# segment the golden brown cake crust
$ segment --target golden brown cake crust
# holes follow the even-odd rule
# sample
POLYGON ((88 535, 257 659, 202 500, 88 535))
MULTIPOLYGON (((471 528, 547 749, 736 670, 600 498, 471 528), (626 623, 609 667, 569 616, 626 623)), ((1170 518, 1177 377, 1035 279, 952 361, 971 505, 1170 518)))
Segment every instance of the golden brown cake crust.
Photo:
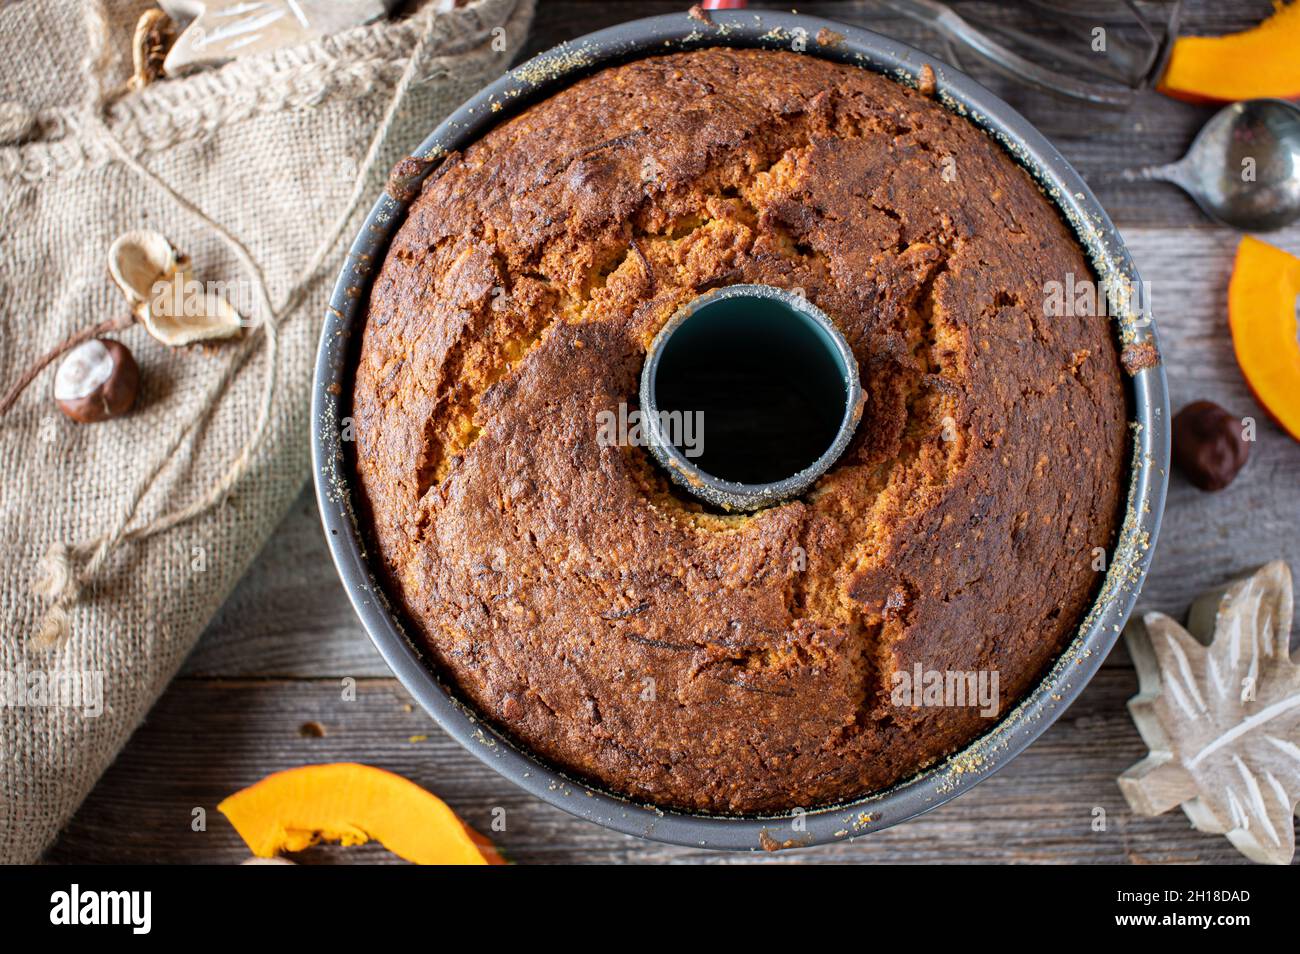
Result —
POLYGON ((1091 551, 1112 544, 1125 468, 1126 404, 1112 332, 1104 317, 1043 317, 1044 283, 1092 275, 1076 242, 1032 180, 978 129, 917 93, 875 74, 802 54, 716 49, 639 60, 584 80, 519 115, 440 167, 411 207, 373 288, 353 399, 361 489, 393 594, 424 635, 437 665, 484 714, 556 764, 638 799, 708 811, 755 812, 826 803, 884 787, 957 748, 994 724, 972 707, 900 707, 890 698, 895 670, 998 670, 1003 713, 1034 683, 1074 631, 1099 580, 1091 551), (634 400, 646 344, 675 310, 708 287, 744 282, 801 289, 835 321, 856 352, 868 398, 864 419, 845 457, 803 498, 748 516, 710 514, 668 484, 643 448, 600 446, 596 414, 634 400))

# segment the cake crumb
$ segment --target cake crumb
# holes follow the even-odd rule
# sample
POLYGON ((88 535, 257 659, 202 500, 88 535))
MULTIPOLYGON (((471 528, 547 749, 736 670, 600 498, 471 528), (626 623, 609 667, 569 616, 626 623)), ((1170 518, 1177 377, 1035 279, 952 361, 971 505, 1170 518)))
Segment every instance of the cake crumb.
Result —
POLYGON ((1121 363, 1130 376, 1134 376, 1141 371, 1157 366, 1161 360, 1159 353, 1153 342, 1147 342, 1132 343, 1125 345, 1121 354, 1121 363))
POLYGON ((818 32, 815 38, 818 45, 825 46, 837 46, 845 40, 845 36, 843 34, 823 26, 818 32))
POLYGON ((405 203, 409 202, 418 194, 425 176, 438 160, 407 156, 399 161, 392 169, 385 190, 389 196, 398 202, 405 203))
POLYGON ((933 96, 937 89, 936 75, 932 66, 927 63, 922 66, 917 76, 917 88, 919 92, 926 96, 933 96))
POLYGON ((759 836, 760 845, 764 851, 773 852, 794 848, 803 847, 805 845, 793 837, 779 842, 769 834, 768 830, 762 829, 759 836))

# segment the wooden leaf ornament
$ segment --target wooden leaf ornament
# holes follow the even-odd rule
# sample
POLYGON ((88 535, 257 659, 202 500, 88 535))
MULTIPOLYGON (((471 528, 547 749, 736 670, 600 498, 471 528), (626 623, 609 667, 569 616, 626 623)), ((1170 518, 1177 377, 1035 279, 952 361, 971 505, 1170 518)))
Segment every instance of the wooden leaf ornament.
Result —
POLYGON ((1291 571, 1285 562, 1273 561, 1250 576, 1203 595, 1191 607, 1187 630, 1163 613, 1146 614, 1144 627, 1129 625, 1125 637, 1138 672, 1140 691, 1127 705, 1151 754, 1121 775, 1118 783, 1133 811, 1148 815, 1161 814, 1179 804, 1198 831, 1224 834, 1246 857, 1262 863, 1290 864, 1295 848, 1294 816, 1300 797, 1300 668, 1288 653, 1293 601, 1291 571))

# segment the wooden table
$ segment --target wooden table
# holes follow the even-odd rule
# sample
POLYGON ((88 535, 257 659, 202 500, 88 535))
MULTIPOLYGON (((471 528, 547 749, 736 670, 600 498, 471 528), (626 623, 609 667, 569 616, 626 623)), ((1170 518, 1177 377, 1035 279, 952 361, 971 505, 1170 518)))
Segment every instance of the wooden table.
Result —
MULTIPOLYGON (((734 855, 671 847, 617 834, 578 820, 523 793, 445 737, 390 675, 352 615, 326 551, 312 495, 306 490, 204 636, 187 665, 48 855, 55 862, 236 862, 249 853, 215 807, 221 798, 275 770, 307 763, 356 760, 395 769, 441 795, 473 825, 488 832, 494 808, 504 808, 507 828, 492 837, 517 862, 1235 862, 1241 859, 1224 838, 1195 833, 1180 812, 1148 820, 1131 815, 1114 781, 1117 774, 1146 753, 1123 704, 1136 690, 1135 673, 1121 645, 1080 698, 1040 740, 995 777, 926 816, 859 840, 799 851, 734 855), (355 701, 344 701, 343 680, 355 680, 355 701), (206 831, 193 831, 198 808, 206 811, 206 831), (1104 810, 1105 830, 1094 830, 1099 809, 1104 810)), ((1276 556, 1300 569, 1300 446, 1271 423, 1250 396, 1234 362, 1225 313, 1226 287, 1237 235, 1207 223, 1183 194, 1162 185, 1127 185, 1116 178, 1123 168, 1177 159, 1210 112, 1148 93, 1127 115, 1098 114, 1021 89, 976 70, 977 75, 1040 126, 1086 177, 1121 229, 1152 292, 1174 407, 1205 397, 1260 421, 1249 467, 1227 492, 1204 495, 1175 474, 1155 562, 1140 605, 1180 616, 1197 592, 1276 556)), ((684 2, 541 0, 529 54, 587 31, 644 15, 680 10, 684 2)), ((924 31, 865 2, 799 4, 800 11, 866 26, 932 51, 940 48, 924 31)), ((1244 28, 1269 12, 1269 0, 1229 3, 1189 2, 1186 32, 1219 33, 1244 28)), ((387 862, 393 857, 374 844, 355 849, 315 848, 306 861, 387 862)), ((1270 239, 1300 254, 1300 228, 1270 239)))

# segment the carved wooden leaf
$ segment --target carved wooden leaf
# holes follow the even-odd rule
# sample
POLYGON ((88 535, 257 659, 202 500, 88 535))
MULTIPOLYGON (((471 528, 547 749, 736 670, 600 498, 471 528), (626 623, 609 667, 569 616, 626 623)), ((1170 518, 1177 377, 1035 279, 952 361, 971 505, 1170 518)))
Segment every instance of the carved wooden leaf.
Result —
POLYGON ((1254 861, 1289 865, 1295 850, 1294 816, 1300 797, 1300 668, 1288 654, 1293 605, 1291 573, 1286 563, 1274 560, 1250 576, 1200 597, 1189 612, 1189 632, 1168 616, 1154 612, 1144 617, 1146 633, 1131 624, 1125 635, 1139 673, 1140 691, 1129 703, 1130 712, 1151 752, 1119 778, 1120 786, 1134 811, 1157 815, 1180 803, 1197 830, 1225 834, 1237 849, 1254 861))

